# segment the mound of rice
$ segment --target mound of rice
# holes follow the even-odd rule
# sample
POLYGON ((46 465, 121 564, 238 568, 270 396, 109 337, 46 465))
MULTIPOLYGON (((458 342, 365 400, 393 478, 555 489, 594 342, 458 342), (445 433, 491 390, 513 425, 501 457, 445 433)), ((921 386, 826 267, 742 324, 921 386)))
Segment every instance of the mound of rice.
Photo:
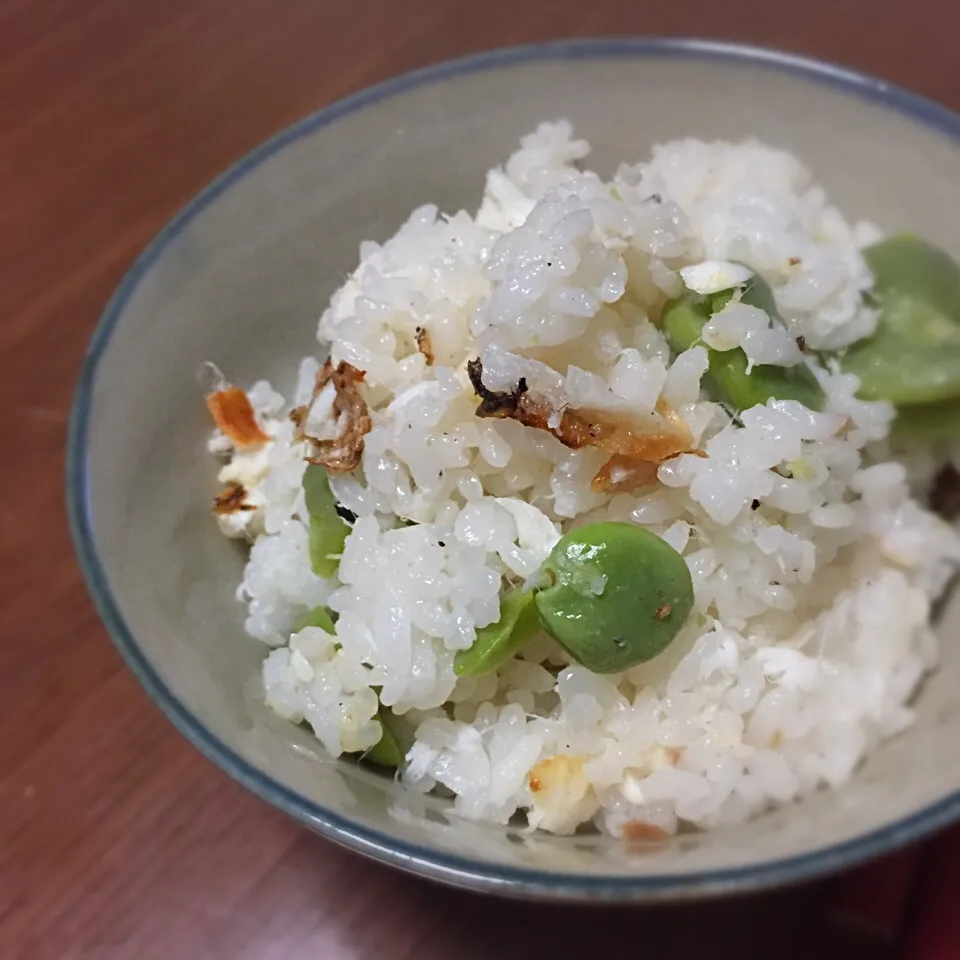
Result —
MULTIPOLYGON (((294 406, 310 403, 319 360, 303 359, 294 396, 285 398, 260 381, 248 393, 269 443, 247 454, 216 433, 210 449, 226 458, 220 479, 244 484, 252 509, 220 518, 225 533, 253 540, 238 598, 247 605, 246 631, 271 648, 262 666, 266 702, 283 718, 308 724, 331 755, 368 750, 379 739, 378 696, 408 728, 412 743, 399 776, 416 792, 446 787, 463 817, 502 823, 523 810, 531 826, 566 834, 589 822, 616 836, 654 836, 738 821, 822 787, 843 784, 870 750, 911 724, 910 698, 938 655, 929 612, 960 558, 960 540, 948 525, 912 498, 903 464, 885 458, 892 407, 856 399, 857 378, 813 365, 828 400, 818 414, 793 401, 772 401, 732 416, 700 389, 708 355, 702 345, 675 356, 658 327, 660 311, 685 288, 680 270, 714 260, 746 263, 768 280, 790 333, 733 302, 703 336, 743 347, 752 363, 809 363, 799 350, 835 349, 872 332, 877 319, 861 296, 873 281, 859 251, 879 235, 870 225, 849 226, 795 156, 757 143, 678 141, 656 147, 650 161, 620 168, 609 183, 579 166, 590 147, 561 122, 541 125, 488 181, 477 215, 418 208, 389 241, 361 245, 359 265, 319 320, 319 355, 364 371, 363 393, 372 421, 357 471, 330 477, 335 497, 356 516, 335 578, 325 581, 311 573, 302 480, 305 450, 288 415, 294 406), (500 587, 531 578, 563 531, 606 518, 642 525, 668 541, 687 561, 695 588, 695 610, 672 645, 658 658, 619 675, 598 676, 575 664, 543 633, 495 675, 456 679, 453 654, 472 645, 476 629, 498 620, 500 587), (479 356, 489 390, 514 390, 520 378, 557 411, 567 406, 653 417, 664 401, 685 421, 702 456, 684 454, 660 465, 657 483, 626 493, 596 493, 590 483, 607 456, 594 448, 570 449, 549 433, 506 419, 479 419, 465 363, 479 356), (298 617, 319 604, 338 614, 335 637, 311 626, 292 633, 298 617)), ((311 419, 336 430, 334 413, 313 405, 311 419)))

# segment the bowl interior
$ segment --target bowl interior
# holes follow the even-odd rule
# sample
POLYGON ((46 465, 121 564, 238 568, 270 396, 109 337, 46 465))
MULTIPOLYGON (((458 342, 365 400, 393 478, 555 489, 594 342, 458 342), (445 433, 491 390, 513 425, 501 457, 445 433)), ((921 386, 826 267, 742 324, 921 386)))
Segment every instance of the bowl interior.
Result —
POLYGON ((473 886, 562 895, 655 896, 782 880, 868 854, 955 815, 960 784, 960 649, 952 642, 960 608, 950 605, 941 623, 943 667, 922 689, 915 728, 882 748, 843 790, 812 797, 735 828, 679 836, 657 847, 629 847, 598 836, 558 838, 446 819, 444 801, 410 796, 399 785, 348 762, 332 762, 309 735, 274 718, 258 701, 258 664, 266 651, 242 632, 243 610, 233 596, 243 562, 236 546, 218 535, 208 510, 217 465, 203 452, 207 425, 198 370, 212 359, 238 384, 266 376, 284 388, 291 386, 296 358, 314 349, 316 320, 328 297, 356 263, 359 241, 389 237, 414 206, 430 202, 449 212, 478 206, 486 169, 505 160, 520 136, 542 120, 568 117, 595 148, 589 165, 608 175, 621 160, 639 160, 659 141, 682 136, 735 139, 754 136, 799 153, 849 219, 867 217, 887 230, 910 228, 960 255, 960 147, 947 134, 845 87, 739 57, 691 55, 681 49, 611 56, 595 45, 576 55, 505 59, 483 69, 452 70, 335 108, 282 136, 209 189, 156 243, 125 282, 93 347, 76 419, 74 495, 81 551, 114 636, 150 690, 202 749, 260 793, 314 825, 399 864, 473 886), (924 819, 903 820, 933 806, 924 819))

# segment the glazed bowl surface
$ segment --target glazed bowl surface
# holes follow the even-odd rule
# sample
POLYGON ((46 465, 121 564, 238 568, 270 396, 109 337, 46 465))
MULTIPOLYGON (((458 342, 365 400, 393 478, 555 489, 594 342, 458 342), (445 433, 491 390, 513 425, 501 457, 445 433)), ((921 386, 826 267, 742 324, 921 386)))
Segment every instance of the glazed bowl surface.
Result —
POLYGON ((486 170, 504 161, 522 135, 544 119, 568 118, 593 147, 590 166, 609 176, 620 161, 641 159, 659 141, 680 137, 739 139, 753 136, 799 154, 850 220, 867 218, 887 231, 909 229, 960 255, 960 117, 915 95, 841 68, 773 52, 698 40, 583 40, 499 51, 432 67, 357 94, 297 123, 244 158, 201 193, 146 249, 116 292, 90 344, 77 391, 69 444, 68 491, 77 552, 101 615, 129 667, 179 730, 210 759, 259 796, 320 833, 388 864, 459 886, 519 896, 610 902, 689 898, 799 881, 874 857, 946 825, 960 816, 960 603, 947 603, 939 622, 943 662, 918 695, 916 725, 873 755, 846 787, 785 806, 739 826, 681 835, 655 846, 635 847, 600 836, 556 837, 449 818, 447 801, 435 797, 413 803, 400 784, 351 762, 330 760, 309 733, 278 720, 258 701, 256 676, 265 649, 242 631, 243 609, 234 597, 243 561, 234 544, 220 536, 209 514, 217 465, 203 452, 208 427, 197 370, 211 359, 241 385, 262 377, 289 388, 298 357, 314 349, 317 318, 331 294, 355 265, 361 239, 386 240, 417 204, 434 203, 447 212, 478 207, 486 170))

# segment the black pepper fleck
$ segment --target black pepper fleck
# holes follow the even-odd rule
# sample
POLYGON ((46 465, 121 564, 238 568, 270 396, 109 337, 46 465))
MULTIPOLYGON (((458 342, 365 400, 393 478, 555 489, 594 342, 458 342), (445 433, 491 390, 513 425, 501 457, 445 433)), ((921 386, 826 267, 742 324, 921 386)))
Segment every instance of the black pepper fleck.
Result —
POLYGON ((757 499, 753 499, 752 503, 751 504, 751 510, 755 510, 754 511, 758 509, 760 505, 760 501, 757 499))

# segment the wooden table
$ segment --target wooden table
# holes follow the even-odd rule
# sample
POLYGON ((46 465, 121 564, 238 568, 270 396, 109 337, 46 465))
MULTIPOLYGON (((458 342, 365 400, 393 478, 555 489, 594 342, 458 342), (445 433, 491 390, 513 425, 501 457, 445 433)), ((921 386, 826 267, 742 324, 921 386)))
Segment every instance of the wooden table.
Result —
POLYGON ((581 34, 684 33, 765 43, 836 60, 879 73, 960 109, 960 77, 954 64, 960 5, 943 0, 913 0, 905 21, 898 0, 742 0, 659 3, 618 0, 161 0, 0 0, 0 401, 3 461, 0 476, 0 572, 0 958, 166 960, 343 958, 559 957, 600 953, 679 957, 706 946, 718 957, 769 957, 774 931, 787 957, 820 955, 879 956, 840 948, 818 920, 822 884, 752 900, 656 911, 552 909, 472 897, 401 876, 312 836, 232 783, 187 745, 145 697, 118 659, 88 600, 68 540, 62 503, 63 452, 68 405, 84 345, 109 294, 141 247, 184 202, 234 158, 294 119, 359 87, 431 61, 491 46, 581 34))

